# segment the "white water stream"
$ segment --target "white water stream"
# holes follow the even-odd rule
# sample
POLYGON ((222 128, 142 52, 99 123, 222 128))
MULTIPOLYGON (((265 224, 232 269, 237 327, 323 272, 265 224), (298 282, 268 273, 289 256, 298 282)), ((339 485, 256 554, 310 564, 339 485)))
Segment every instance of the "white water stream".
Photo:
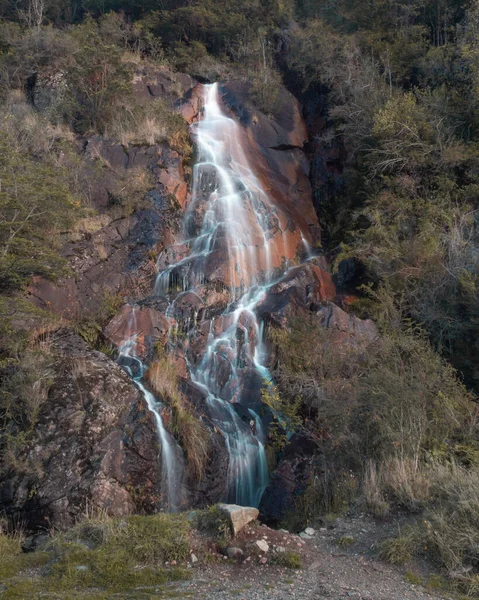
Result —
POLYGON ((180 448, 164 425, 161 414, 163 406, 143 384, 143 377, 145 370, 145 365, 137 356, 136 350, 137 344, 137 331, 136 314, 134 306, 130 318, 128 337, 119 349, 119 357, 118 361, 128 372, 145 399, 149 410, 153 413, 161 454, 161 490, 163 497, 162 505, 169 512, 177 512, 182 506, 184 498, 183 482, 184 468, 184 458, 180 448))
MULTIPOLYGON (((275 253, 285 255, 288 234, 286 230, 276 237, 271 233, 275 209, 254 173, 242 145, 243 133, 238 123, 224 114, 220 102, 218 84, 204 86, 204 108, 202 119, 193 126, 199 156, 193 172, 193 195, 184 220, 184 247, 181 258, 159 273, 155 288, 156 294, 170 296, 172 308, 183 296, 198 292, 209 278, 229 290, 229 304, 222 314, 210 320, 206 347, 200 360, 187 359, 191 379, 204 393, 212 420, 224 434, 229 455, 228 482, 228 500, 242 505, 257 506, 268 481, 268 471, 265 450, 266 438, 261 418, 254 410, 248 397, 247 380, 256 371, 257 388, 263 377, 268 377, 267 369, 262 365, 265 355, 262 345, 262 329, 254 311, 278 270, 273 268, 275 253)), ((197 334, 197 311, 182 325, 188 339, 193 340, 197 334)))
MULTIPOLYGON (((218 84, 204 86, 204 106, 202 119, 192 126, 198 152, 198 159, 193 171, 193 194, 184 219, 183 242, 165 250, 158 260, 159 273, 156 281, 154 294, 168 298, 167 316, 176 324, 170 331, 170 350, 182 348, 191 380, 203 393, 213 422, 223 434, 229 457, 226 500, 242 505, 257 506, 268 481, 268 471, 265 450, 266 437, 260 411, 259 390, 262 380, 271 378, 264 364, 263 329, 255 310, 274 280, 290 266, 284 260, 278 265, 278 257, 288 256, 288 230, 284 226, 278 235, 277 207, 271 202, 254 173, 243 146, 244 132, 235 120, 226 116, 221 106, 218 84), (207 299, 214 291, 226 298, 223 309, 208 317, 208 311, 211 304, 207 299), (192 347, 206 337, 199 352, 192 347), (184 304, 187 308, 184 313, 177 309, 184 304)), ((161 417, 161 407, 141 382, 143 367, 141 363, 135 379, 155 417, 162 446, 162 463, 170 510, 178 506, 182 464, 175 463, 174 441, 165 429, 161 417)), ((133 324, 132 336, 123 346, 122 355, 131 359, 135 330, 133 324)), ((301 236, 307 255, 311 250, 305 238, 301 236)))

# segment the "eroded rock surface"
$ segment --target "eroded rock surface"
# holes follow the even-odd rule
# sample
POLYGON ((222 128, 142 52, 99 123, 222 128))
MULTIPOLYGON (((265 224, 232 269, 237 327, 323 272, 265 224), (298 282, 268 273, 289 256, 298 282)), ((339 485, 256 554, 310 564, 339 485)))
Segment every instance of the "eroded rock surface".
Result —
POLYGON ((100 352, 93 351, 76 335, 64 330, 56 334, 53 345, 57 358, 53 383, 46 402, 41 406, 33 441, 26 449, 20 466, 15 473, 11 473, 0 483, 0 502, 8 517, 21 519, 29 529, 71 524, 87 510, 92 511, 104 510, 111 515, 121 515, 139 511, 153 512, 159 508, 161 499, 160 447, 153 419, 140 393, 126 373, 115 363, 100 352))

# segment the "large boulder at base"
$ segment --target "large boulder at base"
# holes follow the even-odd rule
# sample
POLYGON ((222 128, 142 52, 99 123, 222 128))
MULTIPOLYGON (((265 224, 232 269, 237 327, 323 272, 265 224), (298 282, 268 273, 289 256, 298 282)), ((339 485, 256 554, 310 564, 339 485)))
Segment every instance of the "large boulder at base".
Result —
POLYGON ((258 518, 259 513, 258 509, 251 507, 245 507, 232 504, 217 504, 218 508, 228 516, 233 534, 236 535, 248 524, 258 518))
POLYGON ((70 525, 87 510, 98 511, 102 510, 111 515, 119 516, 136 512, 154 512, 160 508, 162 501, 160 446, 154 420, 141 394, 121 367, 104 355, 91 349, 76 335, 66 330, 56 333, 52 343, 56 361, 54 380, 47 399, 40 409, 33 439, 26 444, 21 457, 0 483, 0 504, 6 516, 17 522, 23 522, 28 530, 70 525))

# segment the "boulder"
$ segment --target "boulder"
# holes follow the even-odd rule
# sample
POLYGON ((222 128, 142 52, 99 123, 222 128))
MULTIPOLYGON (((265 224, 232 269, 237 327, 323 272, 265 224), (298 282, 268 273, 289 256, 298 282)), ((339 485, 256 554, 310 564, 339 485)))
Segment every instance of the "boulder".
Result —
POLYGON ((290 270, 279 282, 272 286, 256 310, 261 319, 276 326, 285 327, 290 317, 313 311, 335 299, 336 290, 330 274, 322 265, 312 261, 290 270))
POLYGON ((249 523, 257 519, 259 513, 258 509, 251 507, 246 507, 230 504, 218 504, 218 508, 228 516, 233 534, 235 536, 249 523))
POLYGON ((120 346, 135 335, 135 348, 136 356, 142 359, 146 358, 150 354, 157 343, 162 342, 166 342, 168 336, 169 326, 169 321, 162 313, 151 308, 143 306, 139 307, 133 307, 130 305, 124 305, 120 313, 118 314, 109 322, 104 331, 105 337, 116 346, 120 346))
POLYGON ((46 401, 41 407, 33 438, 24 448, 21 466, 7 474, 0 483, 0 503, 7 517, 23 524, 31 531, 71 525, 87 510, 103 511, 115 517, 141 511, 153 512, 162 506, 162 479, 160 455, 161 450, 154 419, 138 389, 121 367, 104 355, 89 348, 83 340, 66 329, 56 333, 52 342, 53 351, 56 355, 54 380, 46 401))

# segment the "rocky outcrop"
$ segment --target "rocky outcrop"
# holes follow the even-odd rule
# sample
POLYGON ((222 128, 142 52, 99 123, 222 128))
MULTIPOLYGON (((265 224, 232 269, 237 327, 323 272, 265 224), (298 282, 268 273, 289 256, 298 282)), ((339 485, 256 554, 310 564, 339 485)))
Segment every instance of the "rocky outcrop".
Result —
MULTIPOLYGON (((172 243, 179 224, 179 213, 187 205, 189 198, 188 179, 183 166, 183 157, 166 143, 143 144, 114 141, 105 137, 95 135, 76 139, 77 152, 82 158, 80 171, 77 175, 97 214, 80 220, 73 231, 66 233, 62 253, 74 275, 61 279, 55 283, 41 278, 35 278, 29 290, 31 300, 39 307, 48 309, 66 318, 75 318, 97 309, 105 293, 120 294, 129 299, 138 299, 149 295, 153 286, 155 273, 154 259, 165 246, 172 243)), ((140 105, 160 99, 168 109, 179 110, 190 123, 194 120, 199 111, 199 101, 195 89, 197 82, 189 75, 173 73, 166 68, 142 65, 137 67, 132 86, 134 101, 140 105)), ((39 73, 30 82, 29 92, 31 101, 41 111, 48 110, 57 100, 63 85, 63 74, 39 73)))
POLYGON ((97 177, 92 193, 99 214, 79 222, 61 251, 74 275, 55 282, 36 277, 29 288, 30 298, 37 306, 48 309, 66 318, 78 317, 86 312, 96 310, 103 300, 105 293, 120 294, 127 298, 141 298, 149 295, 154 284, 155 272, 154 256, 167 244, 171 242, 178 228, 179 218, 177 201, 172 199, 178 196, 178 202, 185 201, 187 186, 182 171, 179 155, 163 145, 138 148, 134 147, 126 148, 95 137, 85 141, 85 152, 91 156, 92 171, 97 160, 104 161, 105 165, 97 177), (116 193, 119 178, 135 178, 142 172, 149 172, 153 175, 149 190, 144 189, 145 199, 138 202, 136 210, 130 214, 121 204, 116 206, 116 193))
POLYGON ((256 108, 251 99, 249 86, 241 82, 232 82, 222 87, 223 100, 225 104, 242 124, 245 138, 243 145, 251 162, 255 167, 255 173, 267 194, 271 197, 275 205, 283 211, 290 226, 286 235, 294 236, 296 231, 301 231, 310 245, 316 245, 321 237, 317 218, 312 202, 312 192, 309 176, 310 165, 303 148, 308 138, 308 133, 300 111, 299 103, 284 87, 280 91, 277 111, 270 116, 264 114, 256 108))
POLYGON ((160 447, 154 421, 139 391, 124 371, 104 355, 89 348, 80 338, 68 331, 61 331, 54 336, 53 351, 57 356, 54 379, 47 401, 41 406, 33 440, 26 448, 22 461, 23 467, 7 475, 0 484, 0 503, 8 517, 23 521, 29 529, 71 524, 87 510, 92 512, 103 510, 112 515, 121 515, 139 511, 151 512, 159 509, 161 502, 160 447))
POLYGON ((128 304, 123 306, 121 312, 117 315, 109 322, 104 331, 105 336, 110 342, 116 346, 120 346, 135 334, 135 341, 134 352, 142 361, 151 356, 156 345, 167 342, 170 323, 164 314, 151 308, 145 307, 134 308, 128 304))
POLYGON ((291 439, 277 467, 271 475, 270 480, 261 500, 259 508, 261 516, 266 522, 277 526, 283 521, 286 515, 294 513, 297 501, 305 492, 310 483, 314 468, 314 457, 317 447, 309 440, 300 435, 296 434, 291 439))
POLYGON ((244 507, 236 505, 226 504, 218 504, 218 509, 222 512, 226 514, 229 520, 233 535, 235 536, 247 525, 258 518, 259 513, 258 509, 251 507, 244 507))

